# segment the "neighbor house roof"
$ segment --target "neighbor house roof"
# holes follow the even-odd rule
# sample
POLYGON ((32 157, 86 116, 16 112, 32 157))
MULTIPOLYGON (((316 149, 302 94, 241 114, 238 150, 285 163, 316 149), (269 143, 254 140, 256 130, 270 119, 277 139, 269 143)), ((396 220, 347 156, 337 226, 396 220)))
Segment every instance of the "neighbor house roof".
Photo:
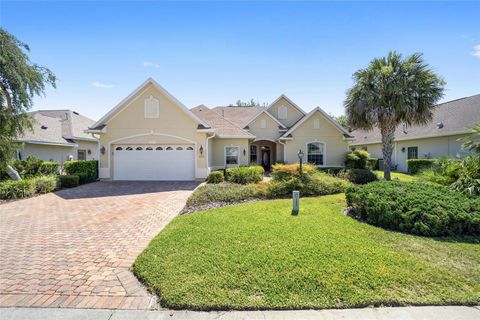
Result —
MULTIPOLYGON (((472 96, 458 99, 437 105, 433 115, 433 119, 426 125, 416 125, 410 126, 400 125, 396 128, 395 135, 395 140, 399 141, 404 140, 462 134, 469 132, 468 127, 480 122, 480 94, 472 96)), ((381 133, 377 127, 370 131, 362 130, 355 130, 352 134, 355 138, 351 145, 356 145, 377 143, 381 143, 381 133)))
POLYGON ((84 130, 94 123, 94 120, 87 118, 72 110, 41 110, 37 111, 31 112, 29 114, 33 121, 32 126, 33 126, 32 130, 27 130, 22 137, 18 139, 19 141, 33 143, 64 145, 75 145, 75 140, 80 140, 97 141, 96 139, 84 132, 84 130))
POLYGON ((251 134, 247 131, 241 128, 235 124, 231 121, 223 117, 216 112, 203 105, 201 105, 189 110, 201 119, 208 125, 215 130, 216 135, 221 138, 235 137, 236 138, 255 138, 255 136, 251 134))

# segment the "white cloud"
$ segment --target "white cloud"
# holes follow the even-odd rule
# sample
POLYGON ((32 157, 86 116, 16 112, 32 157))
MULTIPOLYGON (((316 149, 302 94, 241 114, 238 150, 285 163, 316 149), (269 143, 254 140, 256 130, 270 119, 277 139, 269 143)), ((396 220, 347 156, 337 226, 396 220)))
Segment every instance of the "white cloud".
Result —
POLYGON ((152 62, 150 62, 146 61, 141 64, 145 67, 149 67, 160 68, 160 65, 152 62))
POLYGON ((99 88, 111 88, 115 86, 111 84, 106 84, 96 81, 92 83, 93 86, 99 88))
POLYGON ((475 46, 474 47, 474 52, 473 50, 472 55, 480 59, 480 44, 479 44, 475 46))

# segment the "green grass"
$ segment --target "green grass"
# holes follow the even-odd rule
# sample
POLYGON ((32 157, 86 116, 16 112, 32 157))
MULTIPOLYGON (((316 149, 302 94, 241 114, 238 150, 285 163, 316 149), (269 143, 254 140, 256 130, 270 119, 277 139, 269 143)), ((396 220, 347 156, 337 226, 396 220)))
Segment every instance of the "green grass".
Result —
MULTIPOLYGON (((392 180, 397 179, 401 181, 410 182, 419 180, 418 177, 409 174, 397 172, 391 172, 391 178, 392 180)), ((384 172, 382 171, 373 171, 377 174, 378 178, 382 180, 384 175, 384 172)))
POLYGON ((342 214, 341 210, 345 205, 344 194, 302 199, 299 216, 291 216, 291 200, 271 200, 220 208, 194 214, 179 216, 160 233, 137 259, 134 265, 134 273, 160 296, 162 305, 169 308, 210 309, 285 309, 357 307, 371 305, 440 304, 478 304, 480 300, 480 238, 442 239, 424 238, 388 231, 359 222, 342 214))

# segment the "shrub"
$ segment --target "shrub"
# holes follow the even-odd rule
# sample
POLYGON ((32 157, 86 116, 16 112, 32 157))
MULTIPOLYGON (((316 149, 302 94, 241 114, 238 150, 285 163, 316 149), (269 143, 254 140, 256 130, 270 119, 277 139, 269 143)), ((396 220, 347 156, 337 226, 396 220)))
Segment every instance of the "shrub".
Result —
POLYGON ((16 160, 14 161, 12 166, 19 174, 22 178, 28 178, 36 176, 43 161, 41 160, 37 157, 33 155, 29 155, 25 160, 16 160))
POLYGON ((339 174, 343 169, 344 171, 344 167, 317 167, 317 169, 318 171, 326 173, 331 175, 335 175, 339 174))
POLYGON ((346 168, 357 169, 366 169, 367 164, 367 160, 369 157, 369 153, 366 151, 361 149, 357 149, 353 151, 346 154, 345 166, 346 168))
POLYGON ((46 175, 55 175, 59 173, 59 170, 60 164, 57 162, 43 161, 40 165, 38 171, 39 174, 46 175))
POLYGON ((54 175, 47 175, 43 176, 39 176, 32 179, 34 184, 35 192, 36 193, 42 194, 51 192, 55 190, 57 186, 57 177, 54 175))
POLYGON ((367 159, 367 169, 374 170, 379 170, 379 159, 377 158, 373 158, 371 157, 367 159))
POLYGON ((451 188, 460 192, 473 196, 480 196, 480 155, 472 155, 462 159, 460 164, 460 168, 458 172, 458 178, 451 186, 451 188))
POLYGON ((75 174, 76 175, 79 177, 79 183, 80 185, 85 184, 89 182, 90 182, 90 180, 87 173, 83 172, 75 174))
POLYGON ((0 183, 0 199, 16 199, 30 197, 35 194, 35 187, 34 183, 32 179, 17 180, 19 181, 11 180, 7 180, 0 183))
POLYGON ((376 181, 378 180, 378 178, 376 174, 370 170, 366 169, 348 169, 339 173, 338 177, 349 181, 355 184, 364 184, 376 181))
POLYGON ((347 203, 352 209, 353 214, 370 224, 389 229, 426 236, 480 235, 480 199, 469 197, 441 186, 411 182, 391 181, 382 181, 348 188, 346 192, 347 203))
POLYGON ((243 200, 256 198, 265 196, 262 191, 253 184, 243 185, 228 183, 222 183, 218 184, 208 184, 201 187, 196 190, 187 201, 187 206, 196 206, 216 202, 235 202, 243 200))
POLYGON ((68 161, 64 163, 65 172, 69 175, 74 175, 80 173, 86 173, 89 181, 93 181, 97 180, 98 176, 98 160, 76 160, 74 161, 68 161))
POLYGON ((350 186, 350 183, 339 178, 331 176, 325 173, 316 173, 314 174, 303 175, 294 176, 288 179, 278 180, 273 179, 268 183, 267 192, 267 196, 271 198, 290 196, 294 190, 300 191, 300 195, 303 196, 324 195, 344 192, 347 187, 350 186))
POLYGON ((75 187, 79 185, 79 176, 77 175, 60 175, 59 178, 60 184, 62 188, 68 188, 75 187))
POLYGON ((418 173, 422 170, 432 167, 435 161, 435 159, 408 159, 407 161, 408 171, 409 173, 414 174, 418 173))
MULTIPOLYGON (((273 180, 278 181, 285 181, 290 179, 294 177, 300 177, 300 169, 299 164, 277 164, 272 165, 272 170, 270 174, 273 180)), ((311 164, 302 164, 302 176, 306 176, 315 174, 317 172, 315 166, 311 164)))
POLYGON ((207 183, 214 184, 220 183, 224 181, 224 176, 223 171, 212 171, 207 178, 207 183))
MULTIPOLYGON (((226 169, 226 180, 229 182, 240 184, 256 183, 263 180, 263 173, 259 170, 259 166, 252 166, 248 167, 240 167, 230 168, 226 169)), ((262 170, 263 172, 263 167, 262 170)))

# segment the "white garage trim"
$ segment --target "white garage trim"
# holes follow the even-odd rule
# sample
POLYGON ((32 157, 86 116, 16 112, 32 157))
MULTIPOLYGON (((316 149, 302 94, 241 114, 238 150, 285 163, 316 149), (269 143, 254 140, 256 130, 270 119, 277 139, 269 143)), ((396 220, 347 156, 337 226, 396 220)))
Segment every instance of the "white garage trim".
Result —
POLYGON ((196 178, 203 178, 197 167, 197 142, 194 141, 187 138, 168 134, 160 133, 156 133, 152 131, 148 133, 138 134, 124 137, 110 141, 109 141, 106 152, 107 152, 107 158, 108 168, 101 168, 103 172, 103 178, 112 178, 112 174, 110 169, 111 167, 111 145, 124 140, 138 137, 151 136, 163 136, 175 138, 188 142, 194 145, 194 153, 195 175, 196 178), (108 177, 104 175, 108 171, 108 177))

